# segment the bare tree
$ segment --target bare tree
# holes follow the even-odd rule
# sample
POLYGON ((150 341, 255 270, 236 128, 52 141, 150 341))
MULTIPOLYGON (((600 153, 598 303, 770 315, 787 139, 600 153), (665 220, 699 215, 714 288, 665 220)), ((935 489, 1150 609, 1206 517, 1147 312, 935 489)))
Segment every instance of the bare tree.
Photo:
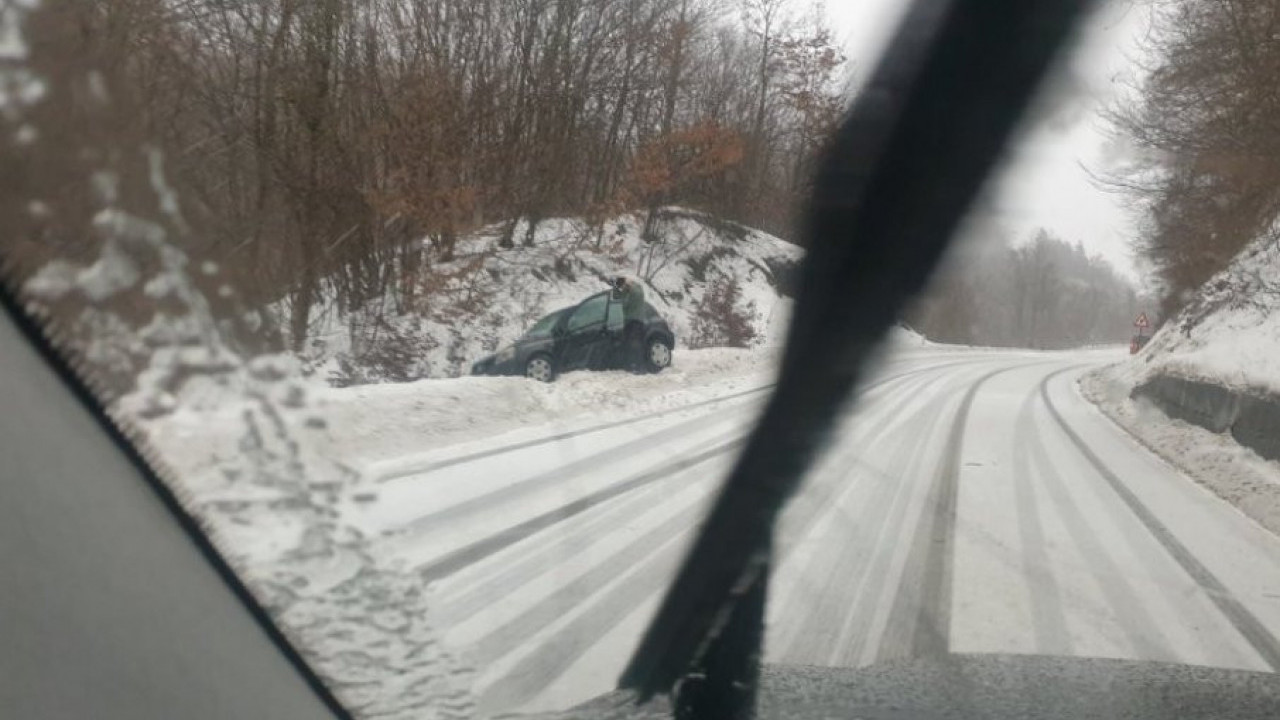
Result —
POLYGON ((303 352, 329 310, 347 311, 370 304, 389 312, 424 312, 430 305, 431 279, 461 267, 458 240, 477 228, 501 223, 497 252, 534 242, 542 218, 585 215, 599 229, 610 215, 682 205, 787 234, 811 158, 834 123, 840 101, 835 85, 843 62, 820 27, 791 21, 785 0, 750 0, 742 8, 715 0, 123 0, 49 13, 70 33, 79 32, 131 101, 132 121, 164 157, 190 218, 203 232, 183 235, 193 255, 217 262, 248 304, 281 322, 262 326, 303 352))
POLYGON ((1280 20, 1280 0, 1173 0, 1152 5, 1155 22, 1147 50, 1157 60, 1136 99, 1113 110, 1112 122, 1147 154, 1147 160, 1111 182, 1131 195, 1146 219, 1141 250, 1163 283, 1166 314, 1178 309, 1187 294, 1229 263, 1246 243, 1262 234, 1280 212, 1280 89, 1274 81, 1280 71, 1280 42, 1276 41, 1280 20))

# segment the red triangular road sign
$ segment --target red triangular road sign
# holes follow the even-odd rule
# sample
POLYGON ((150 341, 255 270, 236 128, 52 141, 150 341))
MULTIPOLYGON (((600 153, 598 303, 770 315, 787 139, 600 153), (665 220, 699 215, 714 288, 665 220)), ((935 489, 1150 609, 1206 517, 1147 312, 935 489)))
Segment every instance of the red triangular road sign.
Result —
POLYGON ((1145 328, 1151 326, 1145 312, 1142 312, 1137 318, 1134 323, 1134 325, 1140 328, 1145 328))

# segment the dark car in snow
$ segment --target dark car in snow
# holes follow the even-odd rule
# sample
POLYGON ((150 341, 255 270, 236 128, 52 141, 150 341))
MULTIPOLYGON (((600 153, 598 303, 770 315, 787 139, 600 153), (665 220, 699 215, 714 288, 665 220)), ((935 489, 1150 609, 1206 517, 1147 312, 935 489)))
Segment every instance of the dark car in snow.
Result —
MULTIPOLYGON (((512 344, 474 363, 471 369, 472 375, 521 375, 544 382, 550 382, 561 372, 583 369, 599 370, 622 369, 628 367, 627 346, 624 340, 624 323, 622 303, 609 291, 591 296, 577 305, 558 310, 540 319, 523 335, 512 344)), ((657 373, 671 364, 674 335, 667 323, 650 304, 645 302, 642 319, 642 369, 657 373)))

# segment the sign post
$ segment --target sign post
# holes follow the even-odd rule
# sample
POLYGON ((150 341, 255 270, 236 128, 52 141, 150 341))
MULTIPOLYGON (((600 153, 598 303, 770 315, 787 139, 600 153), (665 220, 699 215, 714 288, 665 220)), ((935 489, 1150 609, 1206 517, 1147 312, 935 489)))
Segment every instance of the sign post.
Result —
POLYGON ((1145 345, 1149 338, 1145 335, 1145 331, 1150 327, 1150 322, 1145 312, 1141 312, 1135 320, 1133 324, 1138 330, 1137 335, 1132 339, 1130 347, 1130 354, 1135 354, 1141 350, 1145 345))

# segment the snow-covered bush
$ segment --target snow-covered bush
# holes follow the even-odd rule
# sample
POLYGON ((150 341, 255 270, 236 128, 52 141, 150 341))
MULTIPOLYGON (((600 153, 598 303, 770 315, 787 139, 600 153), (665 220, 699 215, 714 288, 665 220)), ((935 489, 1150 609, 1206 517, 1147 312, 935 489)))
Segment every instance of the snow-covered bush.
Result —
POLYGON ((741 288, 736 278, 728 277, 719 279, 711 283, 693 311, 693 321, 689 344, 692 348, 715 347, 748 347, 759 334, 754 326, 755 307, 753 302, 743 302, 741 288))

